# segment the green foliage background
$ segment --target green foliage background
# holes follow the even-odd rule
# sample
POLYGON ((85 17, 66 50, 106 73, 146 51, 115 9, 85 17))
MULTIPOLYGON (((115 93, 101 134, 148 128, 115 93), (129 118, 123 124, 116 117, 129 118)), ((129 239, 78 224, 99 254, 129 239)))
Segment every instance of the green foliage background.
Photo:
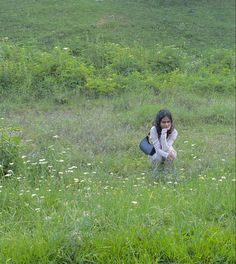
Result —
POLYGON ((6 1, 0 0, 0 221, 0 263, 184 263, 235 263, 235 108, 235 2, 231 0, 224 1, 166 0, 70 0, 6 1), (161 180, 157 180, 147 159, 138 148, 138 143, 148 132, 157 112, 160 108, 169 108, 173 114, 174 123, 179 135, 175 145, 178 155, 175 165, 175 173, 166 173, 161 180), (12 130, 21 131, 17 134, 11 134, 12 130))

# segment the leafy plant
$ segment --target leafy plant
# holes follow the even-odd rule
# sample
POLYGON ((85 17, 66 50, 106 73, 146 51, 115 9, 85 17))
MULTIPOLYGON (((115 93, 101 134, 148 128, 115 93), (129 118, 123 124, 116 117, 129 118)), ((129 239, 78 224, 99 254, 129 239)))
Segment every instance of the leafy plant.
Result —
POLYGON ((22 132, 19 128, 15 128, 11 127, 12 128, 0 128, 0 175, 1 177, 6 176, 11 176, 17 168, 17 165, 20 159, 19 158, 19 151, 21 140, 22 132))

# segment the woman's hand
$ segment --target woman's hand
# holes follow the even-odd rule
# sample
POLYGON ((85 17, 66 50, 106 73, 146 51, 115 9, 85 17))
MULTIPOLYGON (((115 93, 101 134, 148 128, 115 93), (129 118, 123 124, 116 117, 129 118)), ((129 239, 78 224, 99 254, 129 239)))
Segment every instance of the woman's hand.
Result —
POLYGON ((161 134, 164 134, 168 132, 171 128, 171 126, 170 126, 166 128, 162 128, 161 132, 163 133, 161 134))
POLYGON ((175 155, 172 151, 168 154, 167 159, 168 160, 173 161, 175 159, 175 155))
POLYGON ((168 130, 167 128, 163 128, 161 131, 162 134, 166 134, 168 130))

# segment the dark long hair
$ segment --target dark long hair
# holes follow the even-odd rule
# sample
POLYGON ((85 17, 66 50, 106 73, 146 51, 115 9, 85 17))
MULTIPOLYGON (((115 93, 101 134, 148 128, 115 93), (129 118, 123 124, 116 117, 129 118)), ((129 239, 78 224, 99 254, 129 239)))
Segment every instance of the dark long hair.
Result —
POLYGON ((162 129, 160 125, 161 121, 164 117, 168 117, 170 119, 171 123, 171 129, 167 131, 167 138, 170 135, 174 128, 173 123, 172 115, 170 111, 166 109, 164 109, 160 110, 157 114, 157 115, 153 124, 156 128, 158 136, 160 139, 162 129))

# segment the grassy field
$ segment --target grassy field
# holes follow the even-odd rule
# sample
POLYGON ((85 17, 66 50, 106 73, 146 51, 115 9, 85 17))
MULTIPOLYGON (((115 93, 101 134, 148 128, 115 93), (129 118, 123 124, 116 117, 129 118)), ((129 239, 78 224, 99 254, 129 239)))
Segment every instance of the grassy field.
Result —
POLYGON ((222 48, 232 48, 234 44, 234 17, 235 13, 233 0, 227 0, 223 2, 219 0, 198 1, 174 0, 162 1, 164 0, 131 0, 127 1, 121 0, 108 0, 104 1, 88 0, 81 0, 77 1, 73 0, 64 1, 60 0, 54 0, 49 2, 44 0, 30 2, 25 0, 18 1, 16 6, 14 1, 7 1, 0 0, 1 8, 0 22, 2 26, 0 30, 0 37, 7 37, 11 40, 16 41, 24 46, 38 45, 45 48, 49 48, 59 44, 68 46, 72 49, 86 46, 88 42, 112 42, 131 45, 138 44, 151 47, 156 44, 171 45, 175 45, 182 48, 202 50, 207 47, 222 48))
POLYGON ((0 263, 22 264, 29 263, 76 263, 80 264, 105 263, 223 263, 236 263, 235 221, 235 122, 234 1, 164 1, 160 0, 132 1, 74 1, 23 1, 0 1, 0 40, 0 235, 0 263), (157 111, 162 108, 169 108, 173 114, 174 123, 179 135, 175 144, 178 154, 174 172, 164 172, 161 179, 156 178, 146 156, 142 154, 138 147, 139 142, 149 130, 157 111), (4 133, 18 129, 23 133, 7 135, 4 141, 4 133), (6 144, 6 138, 10 140, 10 145, 6 144))

